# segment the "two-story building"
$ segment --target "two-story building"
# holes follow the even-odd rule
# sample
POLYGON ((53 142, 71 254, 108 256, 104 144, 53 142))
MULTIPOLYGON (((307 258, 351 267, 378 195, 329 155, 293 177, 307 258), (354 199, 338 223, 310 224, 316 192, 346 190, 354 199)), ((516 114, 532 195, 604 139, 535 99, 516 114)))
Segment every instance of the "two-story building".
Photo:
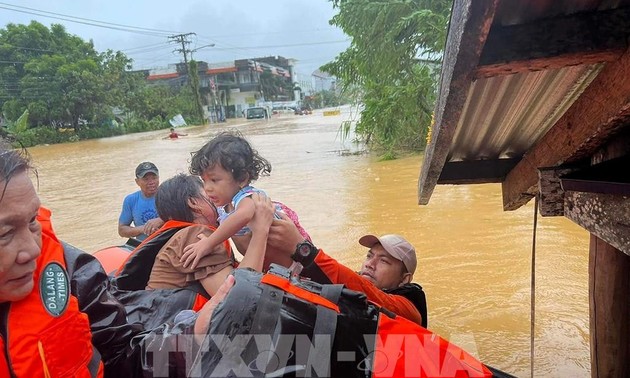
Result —
MULTIPOLYGON (((210 116, 223 117, 241 117, 244 111, 249 107, 270 105, 271 101, 288 101, 299 100, 300 93, 293 90, 297 86, 294 71, 295 60, 277 56, 260 58, 244 59, 227 62, 217 63, 198 62, 199 91, 210 116)), ((163 68, 150 69, 146 78, 150 82, 179 87, 188 84, 188 67, 183 63, 176 63, 163 68)))

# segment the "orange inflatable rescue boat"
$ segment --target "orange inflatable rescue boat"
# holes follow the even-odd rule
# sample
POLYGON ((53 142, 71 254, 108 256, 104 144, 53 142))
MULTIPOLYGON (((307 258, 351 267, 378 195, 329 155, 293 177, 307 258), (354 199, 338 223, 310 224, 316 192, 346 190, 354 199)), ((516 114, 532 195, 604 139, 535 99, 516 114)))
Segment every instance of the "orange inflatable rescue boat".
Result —
POLYGON ((105 271, 109 275, 111 275, 123 265, 124 261, 128 258, 130 253, 140 244, 139 240, 129 238, 124 245, 107 247, 97 251, 93 255, 102 265, 105 271))

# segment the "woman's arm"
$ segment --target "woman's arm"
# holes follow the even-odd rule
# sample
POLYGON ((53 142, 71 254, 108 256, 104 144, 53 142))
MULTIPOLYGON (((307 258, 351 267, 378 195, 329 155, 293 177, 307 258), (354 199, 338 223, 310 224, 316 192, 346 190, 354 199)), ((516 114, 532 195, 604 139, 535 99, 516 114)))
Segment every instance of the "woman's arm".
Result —
POLYGON ((254 216, 249 223, 252 234, 250 241, 243 259, 238 267, 250 268, 258 271, 262 271, 264 257, 266 249, 268 235, 271 224, 274 218, 275 208, 269 197, 256 193, 252 195, 250 202, 253 208, 255 208, 254 216))
MULTIPOLYGON (((249 226, 252 231, 252 236, 246 253, 243 259, 239 265, 239 268, 250 268, 258 271, 262 271, 263 263, 267 242, 267 238, 275 209, 274 205, 268 197, 256 193, 252 195, 250 202, 253 208, 255 205, 256 211, 253 217, 249 223, 249 226)), ((233 269, 232 267, 227 267, 216 273, 199 281, 206 291, 212 296, 214 295, 220 286, 233 269)))

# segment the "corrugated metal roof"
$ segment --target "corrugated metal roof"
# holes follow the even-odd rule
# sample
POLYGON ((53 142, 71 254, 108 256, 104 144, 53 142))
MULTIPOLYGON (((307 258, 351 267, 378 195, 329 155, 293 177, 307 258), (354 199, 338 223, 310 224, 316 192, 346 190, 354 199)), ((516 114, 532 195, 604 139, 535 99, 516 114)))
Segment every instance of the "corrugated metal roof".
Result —
MULTIPOLYGON (((569 58, 562 64, 546 64, 545 59, 554 59, 553 50, 549 49, 539 56, 540 50, 544 50, 544 35, 556 36, 562 34, 542 28, 536 34, 532 25, 563 25, 561 20, 590 20, 583 15, 605 14, 618 16, 606 20, 617 27, 627 19, 630 0, 455 0, 442 73, 440 95, 436 109, 436 123, 431 141, 427 147, 419 184, 419 203, 426 203, 445 168, 456 169, 457 162, 507 162, 508 158, 516 164, 562 117, 609 62, 619 57, 625 49, 615 46, 618 55, 596 55, 597 51, 613 51, 598 48, 597 44, 585 45, 585 50, 564 52, 561 44, 553 45, 558 56, 579 56, 574 61, 569 58), (531 56, 533 66, 510 66, 511 62, 528 61, 524 54, 511 61, 513 55, 505 54, 506 60, 484 60, 484 65, 480 64, 480 57, 503 56, 501 48, 506 41, 513 41, 531 56), (515 25, 511 30, 527 30, 537 39, 529 45, 527 39, 505 40, 505 31, 515 25), (511 75, 501 71, 501 65, 518 68, 511 75), (491 68, 495 63, 499 70, 476 73, 478 69, 491 68), (589 53, 594 51, 593 59, 588 61, 589 53), (491 35, 493 43, 486 45, 491 35), (529 25, 529 29, 516 28, 529 25)), ((601 41, 603 47, 614 29, 587 24, 594 41, 601 41)), ((475 181, 475 171, 469 174, 459 182, 496 182, 495 170, 488 181, 481 177, 475 181)), ((572 39, 573 33, 564 36, 574 46, 583 46, 572 39)), ((458 183, 457 179, 442 182, 458 183)), ((627 49, 627 35, 624 41, 627 49)), ((517 34, 522 37, 528 34, 517 34)))
POLYGON ((553 125, 597 75, 603 65, 599 64, 587 66, 576 66, 560 69, 502 76, 477 80, 470 88, 464 108, 456 130, 447 161, 479 160, 520 157, 553 125))

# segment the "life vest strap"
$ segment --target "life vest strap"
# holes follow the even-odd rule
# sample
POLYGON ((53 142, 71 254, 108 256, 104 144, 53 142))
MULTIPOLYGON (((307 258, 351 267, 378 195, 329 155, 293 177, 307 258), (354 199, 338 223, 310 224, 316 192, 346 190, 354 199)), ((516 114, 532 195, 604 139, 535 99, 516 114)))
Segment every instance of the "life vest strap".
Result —
MULTIPOLYGON (((338 313, 328 307, 322 306, 317 306, 317 310, 316 319, 313 330, 313 337, 317 337, 319 335, 329 336, 330 343, 335 338, 337 322, 337 317, 338 313)), ((336 283, 335 285, 323 285, 320 295, 335 304, 337 304, 344 286, 336 283)), ((313 361, 326 361, 329 357, 330 351, 326 348, 315 348, 314 351, 313 361)), ((330 375, 330 365, 326 365, 326 370, 322 372, 314 372, 315 376, 321 373, 324 378, 330 375)))
MULTIPOLYGON (((280 313, 282 308, 282 304, 284 296, 284 292, 276 287, 268 285, 262 285, 262 293, 258 301, 256 310, 250 331, 251 334, 259 334, 274 335, 277 324, 281 317, 280 313)), ((259 353, 255 344, 250 342, 244 353, 244 361, 255 361, 259 353)))
POLYGON ((262 285, 262 292, 254 318, 250 332, 253 334, 271 334, 275 328, 280 316, 280 311, 282 307, 282 301, 284 297, 284 291, 271 285, 262 285))

